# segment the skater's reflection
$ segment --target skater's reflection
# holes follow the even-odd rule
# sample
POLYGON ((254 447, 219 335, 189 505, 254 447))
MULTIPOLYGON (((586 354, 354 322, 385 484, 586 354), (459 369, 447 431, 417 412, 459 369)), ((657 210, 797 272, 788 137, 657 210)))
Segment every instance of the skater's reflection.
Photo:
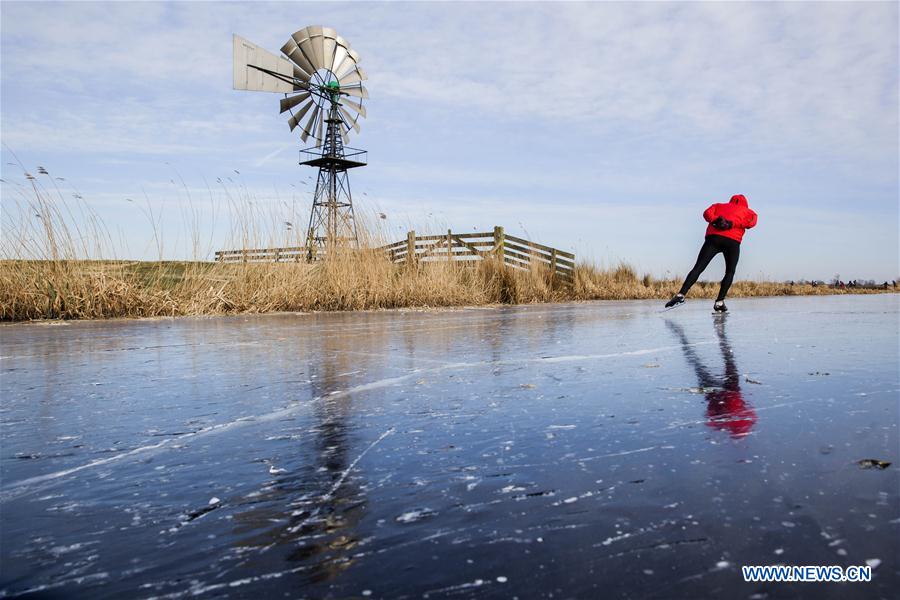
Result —
POLYGON ((740 386, 740 377, 733 353, 725 332, 727 314, 716 315, 714 326, 719 342, 719 346, 724 362, 724 375, 716 376, 701 362, 695 350, 688 340, 681 326, 671 321, 666 321, 667 326, 680 340, 685 358, 695 371, 700 389, 704 392, 707 402, 706 418, 708 426, 729 433, 732 438, 742 438, 750 433, 757 419, 756 413, 743 397, 740 386))

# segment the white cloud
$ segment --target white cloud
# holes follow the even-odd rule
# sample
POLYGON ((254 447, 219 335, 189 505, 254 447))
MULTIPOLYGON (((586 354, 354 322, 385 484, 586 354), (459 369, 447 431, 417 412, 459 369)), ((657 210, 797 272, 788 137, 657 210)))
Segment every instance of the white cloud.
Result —
POLYGON ((441 103, 460 112, 475 109, 526 120, 551 119, 558 124, 573 120, 603 128, 624 124, 739 138, 746 141, 809 147, 831 145, 834 152, 872 155, 894 148, 897 123, 897 64, 896 5, 835 3, 820 5, 693 3, 676 5, 587 3, 496 7, 480 5, 464 14, 444 8, 441 27, 398 35, 398 41, 375 53, 379 93, 429 103, 441 103))

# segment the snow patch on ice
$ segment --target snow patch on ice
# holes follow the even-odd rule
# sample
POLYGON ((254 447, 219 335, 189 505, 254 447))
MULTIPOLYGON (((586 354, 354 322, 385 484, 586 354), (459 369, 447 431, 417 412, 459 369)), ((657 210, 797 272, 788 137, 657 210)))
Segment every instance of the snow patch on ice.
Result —
POLYGON ((419 509, 415 509, 404 513, 396 517, 395 521, 399 523, 410 523, 418 521, 437 515, 437 512, 427 508, 421 508, 419 509))

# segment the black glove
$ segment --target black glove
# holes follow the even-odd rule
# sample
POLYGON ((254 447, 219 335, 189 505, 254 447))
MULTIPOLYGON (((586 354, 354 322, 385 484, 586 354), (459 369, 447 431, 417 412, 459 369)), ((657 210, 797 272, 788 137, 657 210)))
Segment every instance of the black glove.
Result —
POLYGON ((711 224, 714 228, 718 230, 723 231, 731 229, 733 225, 731 221, 728 220, 721 216, 718 216, 711 224))

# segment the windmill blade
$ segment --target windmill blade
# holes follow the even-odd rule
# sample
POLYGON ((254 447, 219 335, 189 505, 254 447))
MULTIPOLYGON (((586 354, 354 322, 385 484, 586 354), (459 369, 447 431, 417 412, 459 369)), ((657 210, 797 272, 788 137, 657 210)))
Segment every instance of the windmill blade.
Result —
POLYGON ((364 118, 366 118, 366 109, 362 104, 354 102, 346 98, 342 98, 340 101, 340 104, 345 105, 353 109, 358 113, 364 118))
POLYGON ((324 119, 320 120, 318 125, 317 140, 316 146, 319 148, 324 140, 323 131, 324 119))
POLYGON ((348 124, 343 116, 341 116, 341 121, 342 121, 340 129, 341 131, 342 137, 345 143, 349 144, 349 133, 353 128, 351 124, 348 124))
POLYGON ((346 87, 341 86, 340 91, 349 95, 360 98, 367 99, 370 97, 366 88, 359 85, 355 85, 344 88, 346 87))
POLYGON ((281 48, 281 52, 290 58, 291 61, 303 72, 305 76, 304 80, 308 81, 315 70, 301 51, 293 38, 287 41, 281 48))
POLYGON ((280 100, 280 113, 283 113, 303 102, 310 98, 310 94, 307 92, 306 92, 290 97, 284 98, 280 100))
POLYGON ((336 45, 334 57, 331 65, 329 68, 334 74, 337 70, 338 66, 342 64, 345 59, 348 55, 349 44, 341 37, 337 35, 336 40, 336 45))
POLYGON ((349 112, 343 107, 339 106, 339 109, 341 113, 351 125, 356 132, 359 133, 360 129, 359 125, 349 112))
POLYGON ((320 107, 316 105, 312 115, 309 120, 303 128, 305 133, 309 136, 314 134, 318 123, 319 114, 321 111, 320 107))
POLYGON ((300 89, 296 85, 267 74, 254 68, 259 67, 279 74, 288 79, 294 79, 294 66, 286 59, 271 53, 261 48, 249 41, 235 34, 233 38, 233 89, 239 90, 287 93, 300 89))
MULTIPOLYGON (((310 75, 320 68, 319 61, 315 48, 316 44, 309 31, 312 28, 308 27, 293 34, 292 38, 310 66, 311 70, 310 75)), ((317 40, 321 41, 321 36, 317 40)))
POLYGON ((351 85, 355 83, 360 83, 367 78, 363 71, 358 67, 339 79, 340 84, 343 88, 344 85, 351 85))
POLYGON ((335 30, 327 27, 323 27, 323 40, 324 58, 323 67, 330 70, 333 63, 337 43, 336 40, 337 34, 335 30))
POLYGON ((305 127, 301 126, 301 141, 306 142, 310 134, 309 133, 305 128, 305 127))
POLYGON ((309 26, 307 29, 311 45, 315 60, 313 63, 317 70, 325 67, 324 46, 324 39, 323 28, 320 26, 309 26))
POLYGON ((340 78, 356 66, 360 59, 360 57, 358 53, 348 46, 347 49, 348 54, 341 64, 336 66, 336 67, 333 71, 338 78, 340 78))
MULTIPOLYGON (((303 40, 305 40, 309 38, 308 28, 304 28, 295 32, 291 36, 291 40, 299 47, 303 40)), ((309 59, 309 56, 306 57, 309 59)))
POLYGON ((343 76, 347 73, 355 68, 356 63, 348 53, 343 59, 340 64, 336 63, 332 71, 338 79, 343 76))
MULTIPOLYGON (((305 71, 294 64, 292 64, 293 69, 293 73, 294 79, 307 83, 309 82, 310 77, 305 71)), ((296 91, 307 88, 305 86, 294 84, 294 90, 296 91)))
POLYGON ((309 37, 308 31, 308 27, 305 27, 295 32, 291 35, 291 39, 295 40, 295 43, 299 44, 301 40, 309 37))
POLYGON ((348 133, 351 128, 352 128, 350 124, 348 124, 347 119, 344 115, 339 113, 338 118, 340 122, 339 127, 338 127, 342 134, 342 135, 348 133))
POLYGON ((290 127, 291 132, 298 126, 305 115, 315 103, 311 101, 304 106, 296 113, 292 115, 288 121, 290 127))
POLYGON ((297 43, 299 48, 310 63, 314 71, 318 70, 318 61, 313 47, 314 41, 310 38, 306 38, 297 43))
POLYGON ((311 116, 305 125, 301 125, 301 138, 304 143, 314 130, 312 125, 315 121, 318 113, 320 109, 315 103, 311 102, 309 107, 315 108, 311 116))
POLYGON ((315 72, 316 69, 314 65, 315 60, 311 48, 309 45, 304 43, 309 41, 308 27, 293 33, 289 41, 293 42, 299 52, 299 56, 306 62, 309 68, 310 75, 315 72), (306 48, 302 47, 306 44, 306 48))

